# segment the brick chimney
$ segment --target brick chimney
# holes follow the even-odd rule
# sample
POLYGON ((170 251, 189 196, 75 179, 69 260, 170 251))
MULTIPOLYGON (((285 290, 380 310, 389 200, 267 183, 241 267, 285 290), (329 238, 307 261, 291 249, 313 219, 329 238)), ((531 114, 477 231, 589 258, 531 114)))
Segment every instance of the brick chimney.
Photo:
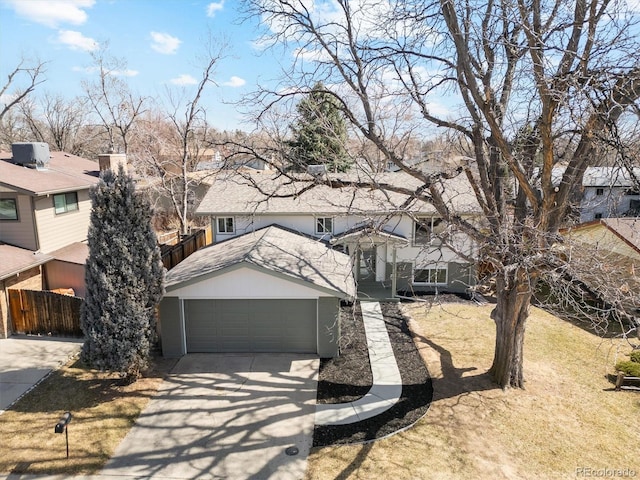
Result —
POLYGON ((122 165, 125 172, 127 171, 127 161, 126 154, 118 153, 110 153, 108 154, 104 154, 98 155, 98 158, 100 171, 111 169, 115 173, 117 173, 120 165, 122 165))

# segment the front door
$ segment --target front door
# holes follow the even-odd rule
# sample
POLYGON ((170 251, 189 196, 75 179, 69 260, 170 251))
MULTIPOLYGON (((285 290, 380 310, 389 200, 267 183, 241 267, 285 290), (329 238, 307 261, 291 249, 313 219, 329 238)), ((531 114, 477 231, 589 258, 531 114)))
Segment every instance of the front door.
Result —
POLYGON ((358 281, 376 281, 376 246, 371 246, 373 247, 359 249, 359 270, 358 281))

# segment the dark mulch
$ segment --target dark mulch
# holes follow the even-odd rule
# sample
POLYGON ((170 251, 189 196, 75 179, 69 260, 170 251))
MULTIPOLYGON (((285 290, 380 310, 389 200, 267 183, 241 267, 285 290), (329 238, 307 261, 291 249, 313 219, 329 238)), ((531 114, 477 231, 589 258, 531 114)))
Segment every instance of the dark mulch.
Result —
MULTIPOLYGON (((313 445, 320 446, 366 442, 387 436, 410 426, 426 414, 433 396, 432 382, 425 365, 416 348, 407 324, 407 319, 401 314, 397 303, 381 303, 383 313, 403 383, 402 395, 397 404, 382 414, 367 420, 347 425, 315 427, 313 445)), ((371 387, 372 379, 361 312, 358 304, 344 308, 342 318, 341 353, 339 357, 332 359, 323 359, 320 366, 318 388, 318 403, 341 403, 354 401, 366 394, 371 387)))

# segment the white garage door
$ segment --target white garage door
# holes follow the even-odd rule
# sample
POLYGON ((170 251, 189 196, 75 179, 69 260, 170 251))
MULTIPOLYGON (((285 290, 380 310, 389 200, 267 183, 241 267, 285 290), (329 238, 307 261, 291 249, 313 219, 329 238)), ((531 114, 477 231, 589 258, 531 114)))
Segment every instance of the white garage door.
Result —
POLYGON ((185 320, 187 349, 187 353, 206 352, 284 352, 317 353, 317 301, 304 299, 278 300, 263 299, 257 300, 199 299, 197 300, 185 300, 185 320))

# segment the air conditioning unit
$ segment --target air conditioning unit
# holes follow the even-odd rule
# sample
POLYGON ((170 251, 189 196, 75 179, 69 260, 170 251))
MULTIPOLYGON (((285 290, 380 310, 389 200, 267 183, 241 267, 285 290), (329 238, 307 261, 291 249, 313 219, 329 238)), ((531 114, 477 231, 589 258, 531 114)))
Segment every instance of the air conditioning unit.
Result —
POLYGON ((308 165, 307 168, 307 173, 315 177, 319 177, 325 174, 326 174, 327 170, 326 169, 326 165, 322 164, 318 164, 320 165, 308 165))
POLYGON ((18 142, 12 144, 12 152, 13 162, 20 165, 40 170, 44 170, 47 168, 50 158, 49 145, 44 142, 18 142))

